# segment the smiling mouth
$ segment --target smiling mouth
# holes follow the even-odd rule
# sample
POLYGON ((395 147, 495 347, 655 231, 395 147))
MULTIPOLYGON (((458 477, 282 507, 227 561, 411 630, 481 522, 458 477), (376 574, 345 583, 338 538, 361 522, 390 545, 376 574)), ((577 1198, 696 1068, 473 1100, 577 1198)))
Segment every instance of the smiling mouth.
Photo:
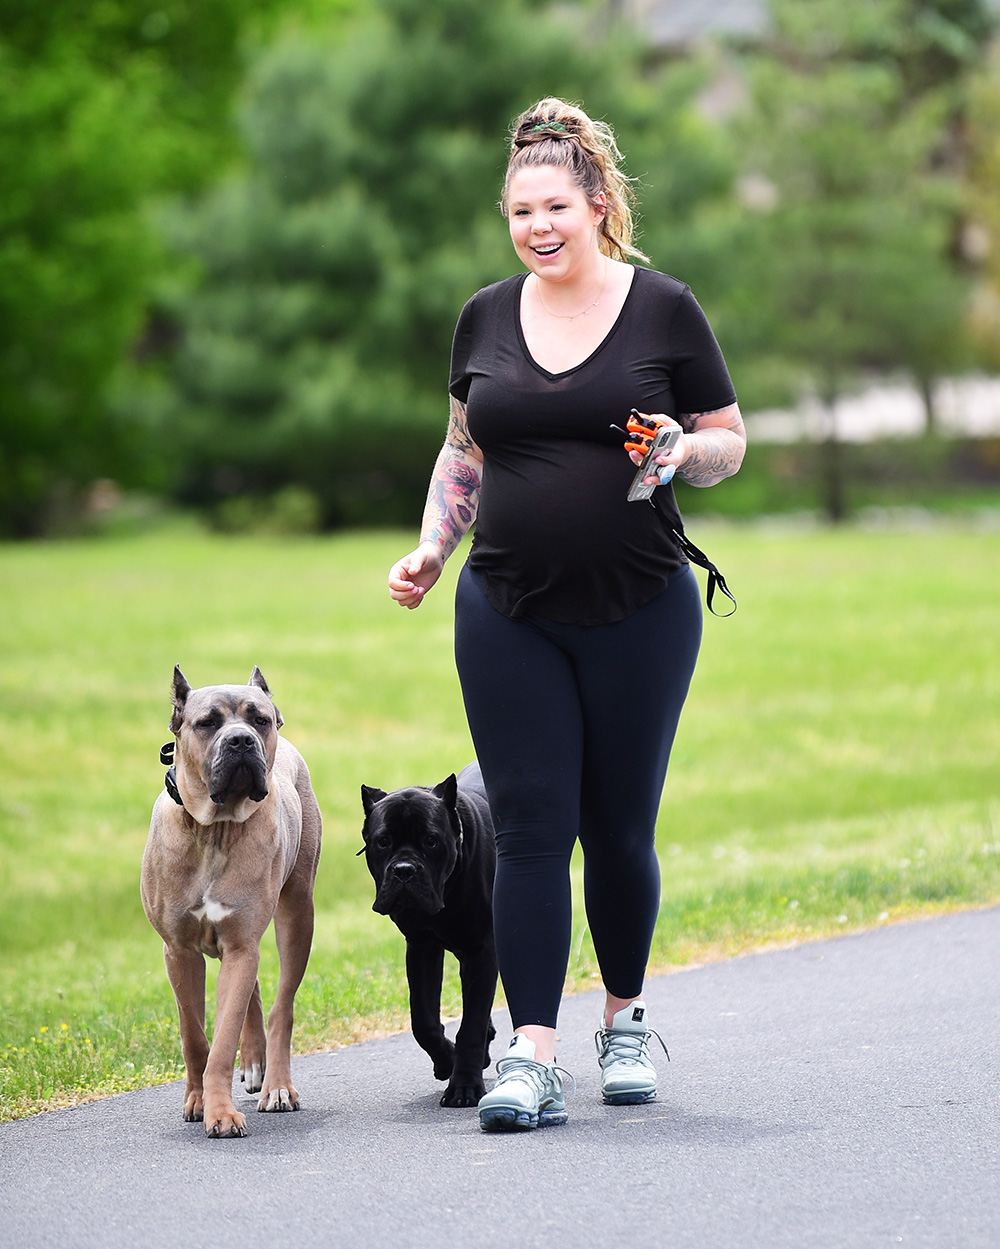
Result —
POLYGON ((554 255, 561 250, 564 244, 560 243, 532 247, 532 249, 538 256, 549 256, 554 255))

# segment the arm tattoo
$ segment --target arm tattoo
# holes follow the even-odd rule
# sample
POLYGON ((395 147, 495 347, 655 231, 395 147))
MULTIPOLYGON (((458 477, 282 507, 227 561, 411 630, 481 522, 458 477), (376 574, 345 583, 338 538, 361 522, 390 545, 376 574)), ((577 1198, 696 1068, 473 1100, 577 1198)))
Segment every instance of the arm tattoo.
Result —
POLYGON ((741 465, 746 446, 746 435, 738 405, 734 404, 726 408, 695 414, 683 414, 677 418, 689 438, 690 454, 678 471, 678 476, 692 485, 702 487, 711 486, 736 472, 741 465))
POLYGON ((420 540, 437 544, 444 560, 450 556, 474 521, 478 511, 482 477, 482 456, 469 435, 465 406, 452 397, 448 434, 433 471, 424 514, 420 540))
POLYGON ((450 396, 450 416, 448 432, 446 436, 446 443, 451 445, 458 451, 464 454, 471 454, 477 459, 481 461, 483 457, 469 435, 467 415, 465 404, 450 396))

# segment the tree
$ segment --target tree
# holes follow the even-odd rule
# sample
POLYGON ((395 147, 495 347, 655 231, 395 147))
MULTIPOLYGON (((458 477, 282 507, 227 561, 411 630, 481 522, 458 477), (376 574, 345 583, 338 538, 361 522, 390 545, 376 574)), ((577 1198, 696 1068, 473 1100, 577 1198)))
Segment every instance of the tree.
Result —
POLYGON ((156 7, 134 0, 48 0, 41 6, 1 0, 0 9, 0 174, 4 188, 0 223, 0 534, 21 535, 44 531, 60 498, 72 496, 97 475, 141 470, 136 428, 114 416, 107 400, 109 384, 140 333, 162 250, 145 209, 150 195, 199 187, 233 152, 228 100, 241 72, 241 39, 250 22, 277 9, 280 0, 216 0, 196 6, 177 0, 158 0, 156 7))
POLYGON ((825 507, 832 521, 845 517, 847 505, 835 416, 835 400, 867 373, 909 369, 924 379, 955 358, 966 317, 969 285, 954 263, 952 248, 959 194, 955 175, 942 159, 949 135, 951 97, 934 83, 941 63, 930 47, 915 48, 907 23, 915 6, 927 13, 934 7, 901 0, 814 0, 808 5, 776 0, 773 42, 749 62, 752 108, 741 129, 746 174, 764 178, 774 193, 764 212, 747 213, 734 230, 734 256, 744 315, 742 350, 778 356, 796 364, 821 399, 827 417, 824 447, 825 507))

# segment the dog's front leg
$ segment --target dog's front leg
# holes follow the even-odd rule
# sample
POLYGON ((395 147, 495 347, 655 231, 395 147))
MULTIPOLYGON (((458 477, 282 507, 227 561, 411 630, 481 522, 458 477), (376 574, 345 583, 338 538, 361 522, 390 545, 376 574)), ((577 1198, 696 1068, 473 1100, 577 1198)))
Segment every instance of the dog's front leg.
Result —
POLYGON ((224 947, 218 979, 216 1017, 212 1043, 205 1069, 204 1084, 204 1118, 206 1134, 213 1137, 246 1136, 246 1117, 236 1109, 232 1099, 232 1088, 237 1047, 258 972, 259 950, 255 945, 233 948, 224 947))
POLYGON ((432 938, 406 939, 406 968, 410 1000, 411 1025, 415 1040, 432 1059, 435 1079, 450 1080, 453 1071, 455 1047, 445 1036, 440 1016, 440 1003, 443 974, 444 947, 432 938))
POLYGON ((494 1034, 491 1017, 497 978, 495 949, 492 940, 474 955, 468 955, 459 960, 463 995, 462 1021, 456 1038, 454 1070, 449 1085, 441 1099, 442 1106, 459 1107, 475 1106, 486 1091, 481 1071, 489 1062, 488 1044, 494 1034))
POLYGON ((202 1121, 204 1114, 204 1073, 209 1053, 209 1046, 205 1030, 205 959, 201 953, 191 948, 175 948, 164 943, 164 958, 167 975, 175 996, 178 1012, 180 1034, 186 1079, 183 1117, 186 1122, 202 1121))

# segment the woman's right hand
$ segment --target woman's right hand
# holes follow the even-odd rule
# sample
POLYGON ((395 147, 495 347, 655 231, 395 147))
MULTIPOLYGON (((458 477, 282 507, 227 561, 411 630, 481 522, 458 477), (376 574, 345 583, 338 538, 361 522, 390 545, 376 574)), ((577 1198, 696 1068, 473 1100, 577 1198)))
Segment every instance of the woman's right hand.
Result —
POLYGON ((390 596, 401 606, 410 609, 419 607, 425 594, 434 586, 441 574, 444 562, 440 548, 436 543, 423 542, 413 551, 401 559, 391 568, 388 578, 390 596))

